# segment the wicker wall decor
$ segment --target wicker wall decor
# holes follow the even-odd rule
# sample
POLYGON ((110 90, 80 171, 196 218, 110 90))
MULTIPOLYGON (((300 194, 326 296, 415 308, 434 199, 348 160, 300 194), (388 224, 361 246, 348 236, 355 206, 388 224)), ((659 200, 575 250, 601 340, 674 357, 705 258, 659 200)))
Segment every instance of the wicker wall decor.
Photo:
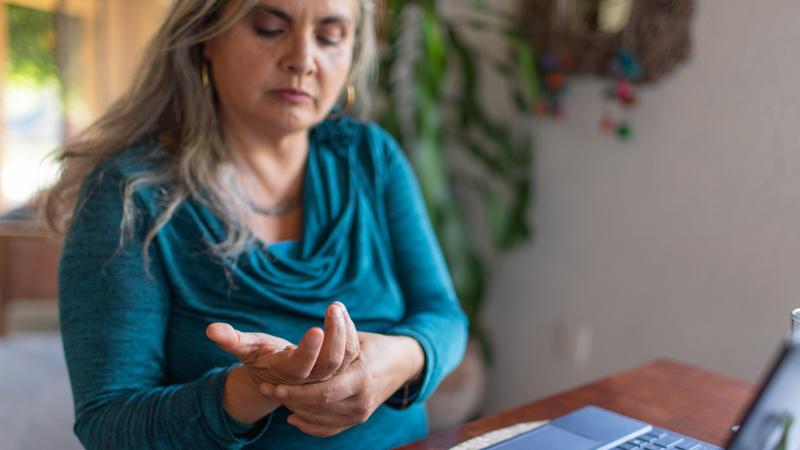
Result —
POLYGON ((679 63, 687 59, 690 53, 690 21, 695 8, 695 0, 629 0, 627 21, 619 31, 611 33, 599 30, 597 26, 597 11, 606 2, 625 2, 625 0, 522 0, 523 11, 530 37, 540 54, 569 55, 572 63, 570 73, 609 75, 608 64, 621 49, 635 55, 643 70, 643 76, 636 82, 652 82, 664 76, 679 63))

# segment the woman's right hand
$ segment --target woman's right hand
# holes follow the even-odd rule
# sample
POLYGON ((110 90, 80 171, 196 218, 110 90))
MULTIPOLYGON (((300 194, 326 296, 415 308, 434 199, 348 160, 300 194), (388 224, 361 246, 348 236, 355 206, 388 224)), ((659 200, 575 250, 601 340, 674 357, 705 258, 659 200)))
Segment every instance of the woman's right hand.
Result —
POLYGON ((264 382, 274 385, 294 385, 320 382, 331 378, 347 368, 359 356, 359 341, 355 326, 342 303, 334 302, 327 308, 324 323, 324 331, 316 326, 307 331, 297 346, 284 339, 263 333, 241 332, 226 323, 214 323, 208 326, 206 332, 207 336, 225 351, 238 358, 246 369, 250 379, 257 386, 264 382))

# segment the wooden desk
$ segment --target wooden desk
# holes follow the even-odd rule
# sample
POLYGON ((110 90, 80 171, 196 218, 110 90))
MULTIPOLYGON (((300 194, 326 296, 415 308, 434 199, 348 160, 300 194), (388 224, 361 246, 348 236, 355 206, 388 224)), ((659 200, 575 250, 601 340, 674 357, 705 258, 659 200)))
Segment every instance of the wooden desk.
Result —
POLYGON ((32 225, 24 222, 0 221, 0 338, 8 333, 7 308, 12 299, 57 299, 57 272, 60 249, 60 243, 52 238, 42 226, 32 225))
POLYGON ((519 422, 549 420, 584 406, 592 404, 674 431, 720 446, 724 445, 728 439, 730 427, 737 423, 751 399, 757 392, 754 384, 720 375, 669 360, 658 360, 645 366, 620 373, 587 385, 459 426, 451 430, 442 432, 400 448, 406 450, 447 449, 459 443, 492 430, 505 427, 519 422))

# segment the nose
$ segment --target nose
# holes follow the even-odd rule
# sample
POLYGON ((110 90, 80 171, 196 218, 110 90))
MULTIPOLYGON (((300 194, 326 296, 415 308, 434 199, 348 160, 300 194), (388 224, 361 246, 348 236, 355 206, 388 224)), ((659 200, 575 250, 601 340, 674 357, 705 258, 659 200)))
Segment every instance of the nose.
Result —
POLYGON ((287 51, 282 60, 283 69, 295 75, 306 76, 313 74, 315 69, 314 54, 314 48, 313 39, 306 36, 297 36, 291 42, 287 51))

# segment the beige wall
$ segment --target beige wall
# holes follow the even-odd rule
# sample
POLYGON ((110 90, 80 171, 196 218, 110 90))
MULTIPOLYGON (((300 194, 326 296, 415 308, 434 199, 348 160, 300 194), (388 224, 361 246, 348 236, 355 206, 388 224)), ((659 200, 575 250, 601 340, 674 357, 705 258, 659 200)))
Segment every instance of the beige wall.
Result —
POLYGON ((82 29, 81 41, 86 44, 81 48, 82 72, 86 81, 84 87, 93 115, 98 114, 123 93, 130 82, 144 48, 166 12, 169 2, 162 0, 104 0, 96 2, 86 27, 82 29))
POLYGON ((598 134, 603 83, 588 80, 574 81, 567 99, 567 118, 563 123, 541 122, 536 126, 538 153, 536 169, 535 242, 498 262, 484 318, 494 337, 496 359, 487 401, 491 410, 503 408, 663 356, 670 357, 742 378, 756 379, 788 326, 789 309, 800 306, 800 60, 797 45, 800 40, 800 9, 794 0, 699 1, 694 24, 695 51, 692 60, 662 83, 640 90, 641 104, 632 116, 636 138, 628 144, 598 134))
POLYGON ((158 0, 139 1, 121 0, 107 0, 100 10, 100 16, 106 19, 101 22, 102 31, 108 36, 108 41, 98 49, 103 56, 100 61, 106 61, 107 91, 107 99, 117 98, 125 89, 129 83, 146 44, 159 24, 166 7, 165 2, 158 0))

